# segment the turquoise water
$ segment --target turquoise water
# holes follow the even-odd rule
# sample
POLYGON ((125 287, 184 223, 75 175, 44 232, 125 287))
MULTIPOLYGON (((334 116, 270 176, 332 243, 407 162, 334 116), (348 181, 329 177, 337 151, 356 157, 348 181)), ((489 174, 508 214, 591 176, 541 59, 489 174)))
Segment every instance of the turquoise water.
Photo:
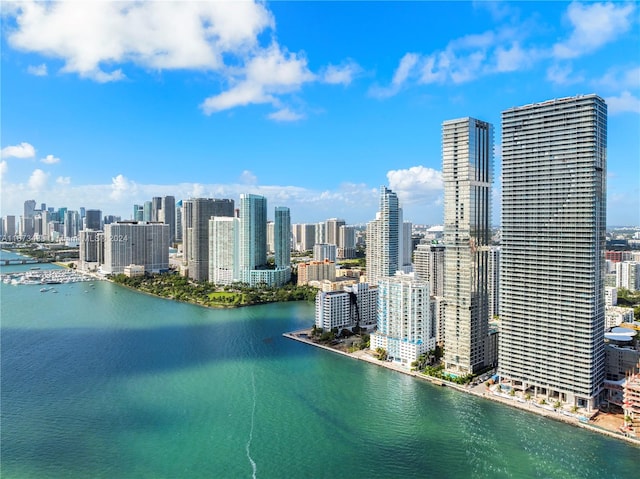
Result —
POLYGON ((398 373, 283 338, 281 333, 309 326, 313 320, 313 305, 305 303, 289 303, 216 311, 150 297, 104 282, 55 285, 59 293, 39 293, 39 286, 1 286, 1 478, 445 478, 631 478, 640 475, 640 449, 621 442, 445 388, 441 388, 398 373))

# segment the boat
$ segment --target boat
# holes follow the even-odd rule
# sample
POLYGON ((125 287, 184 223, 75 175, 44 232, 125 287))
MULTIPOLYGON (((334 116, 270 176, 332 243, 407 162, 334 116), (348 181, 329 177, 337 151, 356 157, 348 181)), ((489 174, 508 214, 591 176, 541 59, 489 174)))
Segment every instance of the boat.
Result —
POLYGON ((53 288, 42 288, 41 287, 40 292, 47 292, 51 290, 53 288))
POLYGON ((31 267, 30 270, 39 270, 42 268, 38 267, 31 267))

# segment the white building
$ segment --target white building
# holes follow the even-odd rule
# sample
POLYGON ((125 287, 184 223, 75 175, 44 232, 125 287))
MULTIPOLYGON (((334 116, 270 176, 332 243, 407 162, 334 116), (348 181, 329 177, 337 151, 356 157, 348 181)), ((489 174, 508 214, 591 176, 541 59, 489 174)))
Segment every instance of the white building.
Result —
POLYGON ((605 286, 605 306, 607 307, 616 306, 617 304, 617 288, 615 287, 611 287, 607 286, 606 288, 605 286))
POLYGON ((234 217, 214 217, 209 220, 209 268, 208 281, 217 284, 231 284, 239 278, 239 257, 238 253, 239 235, 239 219, 234 217))
POLYGON ((410 368, 412 362, 417 360, 419 356, 436 347, 436 325, 431 315, 428 282, 417 280, 411 275, 398 275, 398 276, 378 278, 377 331, 371 334, 370 345, 372 350, 379 348, 385 349, 389 360, 397 362, 405 367, 410 368))
POLYGON ((339 291, 321 291, 316 295, 315 322, 316 327, 328 331, 335 328, 339 331, 343 329, 351 330, 357 326, 364 329, 372 329, 377 324, 377 299, 378 289, 365 283, 359 283, 347 286, 339 291))
POLYGON ((336 245, 324 243, 316 243, 313 248, 313 261, 324 261, 326 260, 334 262, 336 261, 336 245))
POLYGON ((124 272, 124 268, 132 264, 144 266, 146 272, 161 272, 169 270, 169 225, 158 223, 153 223, 129 221, 123 221, 104 225, 104 260, 99 269, 105 274, 119 274, 124 272))
POLYGON ((629 261, 623 261, 615 264, 616 272, 616 286, 619 288, 625 288, 632 292, 640 289, 640 263, 629 261))

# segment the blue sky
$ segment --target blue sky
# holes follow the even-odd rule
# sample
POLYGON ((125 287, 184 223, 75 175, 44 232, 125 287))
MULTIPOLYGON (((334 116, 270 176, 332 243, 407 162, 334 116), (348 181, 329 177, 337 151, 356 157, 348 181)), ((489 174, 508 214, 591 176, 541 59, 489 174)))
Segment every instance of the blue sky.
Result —
POLYGON ((274 206, 289 206, 293 222, 314 222, 338 216, 353 224, 374 219, 381 184, 397 191, 408 221, 420 224, 442 223, 441 122, 469 115, 495 124, 494 222, 499 225, 500 169, 500 114, 506 108, 578 94, 596 93, 605 98, 609 106, 608 169, 608 225, 640 224, 640 9, 635 3, 491 2, 145 2, 2 2, 1 47, 1 215, 20 214, 26 198, 73 210, 83 206, 130 218, 133 204, 161 195, 239 198, 240 192, 266 195, 271 213, 274 206))

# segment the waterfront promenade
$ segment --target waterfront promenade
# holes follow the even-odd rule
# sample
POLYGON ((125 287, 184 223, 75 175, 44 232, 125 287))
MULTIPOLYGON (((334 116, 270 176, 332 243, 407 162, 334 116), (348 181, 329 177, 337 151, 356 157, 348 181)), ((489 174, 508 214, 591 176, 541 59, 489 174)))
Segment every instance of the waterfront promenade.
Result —
POLYGON ((382 361, 373 356, 369 349, 359 350, 351 353, 312 341, 309 337, 310 329, 305 329, 282 334, 285 337, 355 359, 361 360, 373 364, 424 380, 428 381, 437 385, 449 387, 465 393, 533 413, 614 438, 622 440, 640 447, 640 438, 626 436, 616 430, 594 425, 590 421, 585 422, 585 412, 575 414, 562 410, 557 410, 548 405, 540 405, 531 401, 526 401, 520 398, 508 396, 489 388, 483 383, 474 387, 461 385, 448 381, 426 375, 420 372, 407 369, 396 363, 389 361, 382 361))

